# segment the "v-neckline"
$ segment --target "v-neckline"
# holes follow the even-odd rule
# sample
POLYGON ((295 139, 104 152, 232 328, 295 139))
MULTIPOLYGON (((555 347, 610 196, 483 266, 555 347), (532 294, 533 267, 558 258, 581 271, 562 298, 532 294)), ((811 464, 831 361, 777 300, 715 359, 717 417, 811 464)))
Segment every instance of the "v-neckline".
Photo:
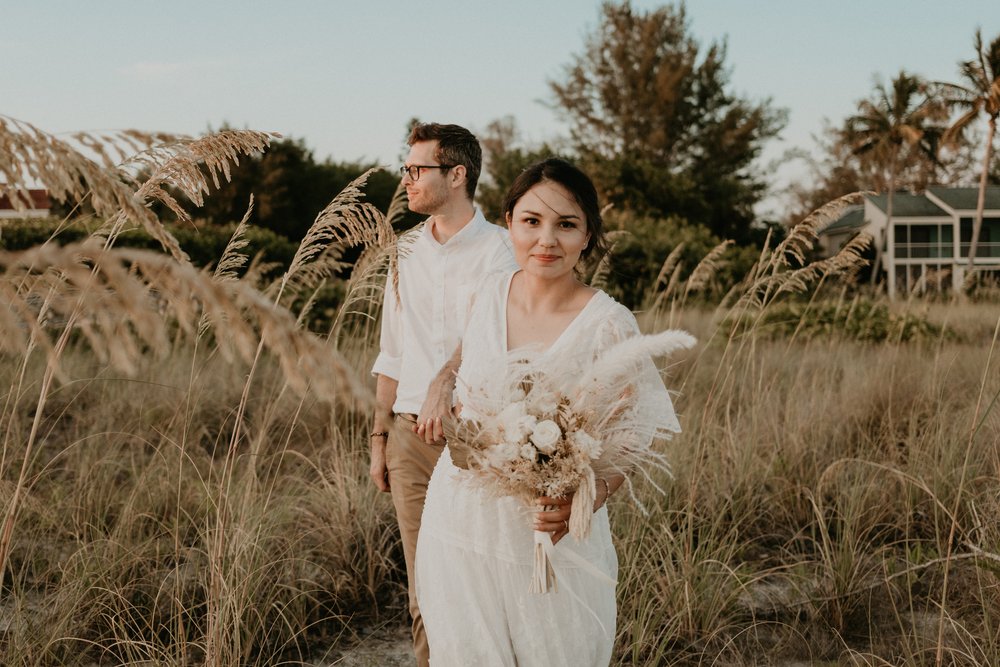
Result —
MULTIPOLYGON (((519 269, 510 274, 507 279, 502 302, 502 320, 503 324, 502 339, 502 345, 504 352, 508 355, 513 351, 533 347, 534 344, 524 345, 511 349, 508 342, 508 322, 509 300, 513 278, 523 270, 519 269)), ((601 291, 597 290, 590 297, 587 302, 552 342, 546 347, 540 350, 539 355, 541 356, 546 354, 560 343, 567 333, 580 319, 583 314, 596 300, 601 291)))

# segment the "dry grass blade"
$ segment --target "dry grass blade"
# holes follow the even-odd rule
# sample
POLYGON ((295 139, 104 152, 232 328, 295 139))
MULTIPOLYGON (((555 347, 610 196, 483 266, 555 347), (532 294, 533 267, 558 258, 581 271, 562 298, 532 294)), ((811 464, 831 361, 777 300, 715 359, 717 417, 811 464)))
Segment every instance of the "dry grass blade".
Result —
POLYGON ((375 169, 369 169, 345 187, 319 214, 301 242, 288 270, 281 280, 280 295, 298 272, 317 257, 333 242, 345 245, 386 246, 394 241, 395 234, 380 211, 371 203, 363 201, 363 187, 375 169))
POLYGON ((91 152, 100 160, 105 169, 110 171, 121 170, 143 153, 161 145, 191 140, 189 136, 165 133, 148 133, 133 129, 100 133, 92 132, 76 132, 71 135, 72 139, 91 152))
POLYGON ((0 188, 0 194, 10 195, 15 206, 23 206, 26 201, 26 191, 33 182, 43 186, 54 199, 62 201, 80 201, 88 197, 98 214, 108 217, 122 210, 134 207, 133 192, 116 171, 108 170, 87 158, 67 142, 45 132, 30 124, 4 116, 0 116, 0 188))
POLYGON ((668 255, 663 263, 650 292, 656 295, 652 306, 652 310, 658 310, 674 291, 679 281, 680 272, 682 267, 680 260, 685 244, 680 241, 668 255), (661 285, 665 285, 664 289, 660 290, 661 285))
POLYGON ((819 232, 840 216, 847 207, 859 203, 865 195, 871 193, 861 192, 854 192, 834 199, 812 212, 790 230, 788 235, 778 246, 772 256, 771 262, 785 266, 790 266, 790 257, 795 259, 801 267, 807 262, 806 254, 813 248, 819 232))
POLYGON ((372 323, 378 318, 380 310, 383 306, 386 286, 390 284, 397 309, 401 306, 398 272, 393 264, 408 254, 412 245, 419 237, 424 223, 420 223, 412 229, 405 232, 386 246, 371 246, 366 248, 355 263, 347 286, 345 299, 330 330, 330 338, 338 343, 345 332, 356 333, 354 329, 346 328, 347 318, 360 317, 364 323, 372 323))
POLYGON ((659 290, 661 285, 667 285, 674 272, 679 260, 685 246, 684 242, 679 242, 668 255, 661 267, 653 286, 654 291, 659 290))
POLYGON ((629 232, 622 230, 617 230, 606 233, 608 247, 607 251, 597 264, 589 282, 590 286, 596 289, 607 289, 609 276, 610 277, 613 255, 616 245, 625 237, 629 235, 629 232))
MULTIPOLYGON (((395 191, 385 218, 388 226, 393 229, 401 223, 408 210, 408 198, 404 184, 401 180, 395 191)), ((393 290, 396 295, 397 306, 401 305, 399 298, 399 279, 397 269, 400 257, 400 248, 397 242, 390 254, 389 259, 388 273, 392 278, 392 284, 393 290)))
POLYGON ((723 265, 722 257, 728 249, 734 242, 731 240, 725 240, 712 249, 699 263, 688 278, 685 289, 685 296, 690 293, 703 290, 708 286, 712 278, 723 265))
POLYGON ((249 219, 252 213, 254 205, 254 198, 251 194, 246 212, 234 231, 214 271, 214 277, 221 281, 229 281, 238 279, 236 271, 246 265, 248 258, 242 251, 249 243, 245 236, 249 226, 249 219))
MULTIPOLYGON (((45 298, 46 308, 55 317, 79 313, 75 325, 101 359, 130 374, 147 352, 163 355, 171 349, 170 333, 176 328, 193 335, 202 316, 216 327, 221 350, 230 356, 234 351, 244 359, 252 358, 258 341, 273 353, 293 389, 330 401, 368 401, 369 393, 342 358, 318 337, 298 329, 291 314, 274 304, 242 281, 219 281, 189 265, 180 264, 157 252, 127 249, 102 249, 91 243, 62 246, 47 245, 16 253, 0 253, 3 285, 22 284, 20 291, 7 291, 12 312, 22 316, 3 319, 5 343, 12 349, 24 348, 31 342, 46 345, 47 333, 32 324, 33 304, 45 298)), ((50 354, 51 365, 60 361, 50 354)))
MULTIPOLYGON (((242 251, 249 243, 245 237, 246 232, 249 227, 249 219, 252 213, 254 204, 254 198, 251 194, 246 212, 234 231, 213 273, 213 279, 222 282, 229 282, 238 280, 237 270, 246 265, 248 258, 242 251)), ((203 313, 198 328, 198 336, 201 337, 208 330, 209 322, 207 316, 203 313)))
POLYGON ((817 280, 850 272, 855 272, 868 263, 862 256, 873 240, 870 234, 863 232, 853 238, 833 257, 811 263, 806 266, 778 276, 776 296, 781 293, 796 292, 805 292, 817 280))
MULTIPOLYGON (((106 237, 105 246, 113 245, 117 235, 129 225, 141 226, 178 261, 188 261, 187 257, 174 237, 148 207, 149 202, 159 201, 166 205, 182 220, 190 219, 168 188, 176 188, 198 206, 203 203, 203 195, 209 191, 208 178, 218 187, 220 174, 228 179, 230 163, 238 160, 239 155, 261 151, 268 146, 272 135, 250 131, 227 131, 194 140, 176 140, 169 144, 148 146, 153 140, 167 137, 133 132, 119 133, 111 137, 111 144, 124 137, 144 150, 125 163, 146 167, 152 175, 134 191, 129 184, 135 179, 126 167, 108 168, 87 157, 69 143, 24 122, 0 115, 0 194, 10 194, 12 201, 23 200, 29 184, 38 183, 45 187, 54 199, 62 201, 82 201, 87 197, 98 215, 109 222, 97 235, 106 237)), ((85 135, 83 145, 97 154, 105 165, 112 159, 97 135, 85 135)))

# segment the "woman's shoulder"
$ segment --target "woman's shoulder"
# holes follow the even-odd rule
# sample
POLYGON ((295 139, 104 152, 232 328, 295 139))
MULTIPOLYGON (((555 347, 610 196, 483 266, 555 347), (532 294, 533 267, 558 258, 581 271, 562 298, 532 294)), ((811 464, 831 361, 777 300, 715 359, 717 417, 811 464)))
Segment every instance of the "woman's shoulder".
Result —
POLYGON ((596 317, 610 328, 621 334, 628 335, 633 335, 639 332, 638 323, 632 311, 620 303, 613 297, 602 290, 598 289, 592 298, 596 301, 597 310, 596 317))

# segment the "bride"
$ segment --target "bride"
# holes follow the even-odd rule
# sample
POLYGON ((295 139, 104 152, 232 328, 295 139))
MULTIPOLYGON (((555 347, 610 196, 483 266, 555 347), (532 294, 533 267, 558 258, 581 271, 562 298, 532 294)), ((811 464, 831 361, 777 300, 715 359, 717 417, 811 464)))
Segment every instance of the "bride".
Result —
MULTIPOLYGON (((539 498, 534 509, 511 497, 496 498, 462 481, 469 473, 455 466, 446 446, 430 479, 415 558, 417 596, 427 632, 432 665, 574 666, 609 664, 615 635, 617 559, 611 538, 606 502, 625 480, 618 474, 597 480, 590 537, 580 542, 567 538, 571 498, 539 498), (559 590, 545 594, 528 593, 534 554, 533 531, 548 532, 555 545, 552 560, 559 590)), ((511 186, 503 206, 519 271, 485 277, 477 288, 462 343, 462 361, 458 372, 457 393, 460 405, 465 391, 503 373, 510 353, 527 354, 541 368, 578 363, 583 355, 593 356, 639 331, 632 313, 603 292, 581 283, 576 272, 579 262, 603 253, 605 243, 596 191, 588 176, 563 159, 549 158, 526 169, 511 186)), ((662 407, 656 428, 679 431, 666 390, 653 368, 639 390, 653 394, 662 407)))

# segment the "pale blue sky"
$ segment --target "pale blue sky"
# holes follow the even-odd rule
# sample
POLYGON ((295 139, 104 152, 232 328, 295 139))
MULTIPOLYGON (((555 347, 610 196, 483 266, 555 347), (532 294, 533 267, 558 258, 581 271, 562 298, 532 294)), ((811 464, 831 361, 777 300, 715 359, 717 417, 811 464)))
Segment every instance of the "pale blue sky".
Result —
MULTIPOLYGON (((554 137, 564 130, 557 116, 544 102, 550 99, 547 81, 558 76, 599 19, 597 0, 413 0, 287 0, 283 2, 245 2, 117 0, 0 0, 0 112, 54 132, 135 127, 140 129, 195 133, 226 123, 303 138, 319 158, 397 163, 406 122, 411 117, 463 124, 475 130, 504 115, 514 115, 528 141, 554 137)), ((972 38, 977 25, 987 41, 1000 33, 1000 7, 995 0, 844 0, 837 2, 810 0, 693 0, 687 4, 692 33, 703 43, 727 37, 734 90, 753 99, 768 97, 791 112, 788 128, 766 153, 772 159, 791 147, 809 148, 825 117, 837 121, 851 113, 857 100, 869 94, 875 74, 891 77, 902 67, 933 79, 953 79, 958 61, 972 56, 972 38)), ((635 7, 653 8, 662 2, 634 0, 635 7)))

